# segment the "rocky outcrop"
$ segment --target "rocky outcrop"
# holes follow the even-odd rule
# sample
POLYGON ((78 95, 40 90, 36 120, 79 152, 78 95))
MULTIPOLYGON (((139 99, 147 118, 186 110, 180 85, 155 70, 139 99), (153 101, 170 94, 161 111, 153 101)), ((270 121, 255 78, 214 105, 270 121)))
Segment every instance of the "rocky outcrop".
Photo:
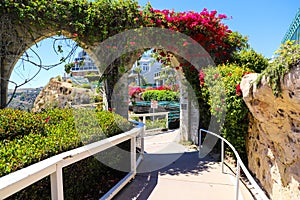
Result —
POLYGON ((32 111, 34 112, 38 112, 44 110, 42 109, 58 107, 59 108, 71 107, 75 105, 89 104, 92 100, 93 94, 92 90, 83 88, 77 88, 72 86, 72 83, 57 80, 56 78, 52 78, 39 94, 35 100, 32 111))
POLYGON ((247 151, 249 164, 249 168, 259 181, 265 190, 269 195, 271 199, 278 200, 300 200, 300 68, 295 68, 289 74, 285 75, 282 85, 282 96, 277 98, 273 95, 272 90, 268 85, 266 78, 262 79, 261 84, 259 88, 253 83, 259 74, 251 74, 244 76, 241 83, 241 87, 243 94, 243 98, 252 114, 251 117, 247 140, 247 151))

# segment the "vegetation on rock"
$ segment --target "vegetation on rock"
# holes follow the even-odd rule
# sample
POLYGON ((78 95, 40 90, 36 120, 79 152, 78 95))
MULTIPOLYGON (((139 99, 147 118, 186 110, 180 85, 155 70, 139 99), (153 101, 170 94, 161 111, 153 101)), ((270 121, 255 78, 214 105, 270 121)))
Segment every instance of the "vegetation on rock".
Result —
POLYGON ((281 44, 280 48, 275 52, 276 56, 274 60, 270 63, 269 67, 264 70, 259 76, 256 82, 259 87, 259 84, 263 76, 267 77, 268 84, 270 85, 272 89, 275 96, 280 96, 281 90, 281 84, 283 80, 285 74, 286 74, 294 67, 299 67, 300 65, 300 44, 297 44, 296 41, 288 41, 284 44, 281 44))

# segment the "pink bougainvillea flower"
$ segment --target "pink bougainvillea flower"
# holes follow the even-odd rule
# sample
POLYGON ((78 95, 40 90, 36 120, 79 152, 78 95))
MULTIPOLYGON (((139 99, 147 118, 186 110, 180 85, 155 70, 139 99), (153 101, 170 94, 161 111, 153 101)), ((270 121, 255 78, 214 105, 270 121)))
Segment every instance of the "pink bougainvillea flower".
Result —
POLYGON ((201 69, 199 72, 199 78, 200 82, 203 82, 204 83, 205 74, 204 73, 201 69))
POLYGON ((48 123, 50 119, 50 116, 49 116, 45 119, 45 123, 48 123))
POLYGON ((236 94, 237 96, 241 96, 242 95, 242 91, 240 87, 240 85, 239 83, 236 87, 236 94))
POLYGON ((253 72, 244 72, 242 76, 244 76, 248 74, 251 74, 253 72))
POLYGON ((187 46, 188 44, 189 43, 185 41, 183 44, 183 46, 187 46))
POLYGON ((217 79, 219 76, 219 74, 215 74, 214 77, 214 79, 217 79))

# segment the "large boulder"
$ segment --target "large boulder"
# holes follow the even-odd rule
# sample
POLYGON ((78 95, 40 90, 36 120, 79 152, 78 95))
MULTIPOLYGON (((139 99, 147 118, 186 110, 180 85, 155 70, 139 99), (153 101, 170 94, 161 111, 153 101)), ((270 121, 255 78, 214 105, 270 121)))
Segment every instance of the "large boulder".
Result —
POLYGON ((92 98, 94 94, 90 89, 81 88, 73 87, 71 82, 61 81, 55 78, 52 78, 39 94, 35 100, 34 105, 32 111, 34 112, 38 112, 48 108, 56 108, 54 107, 62 108, 71 107, 77 105, 84 105, 92 103, 93 99, 92 98))
POLYGON ((271 199, 278 200, 300 200, 300 68, 295 68, 285 75, 281 85, 282 91, 282 96, 276 97, 273 95, 272 90, 268 84, 265 77, 262 78, 261 83, 259 87, 254 84, 259 74, 249 74, 243 77, 241 85, 244 100, 248 107, 251 113, 251 117, 247 140, 248 167, 260 182, 263 187, 269 195, 271 199))

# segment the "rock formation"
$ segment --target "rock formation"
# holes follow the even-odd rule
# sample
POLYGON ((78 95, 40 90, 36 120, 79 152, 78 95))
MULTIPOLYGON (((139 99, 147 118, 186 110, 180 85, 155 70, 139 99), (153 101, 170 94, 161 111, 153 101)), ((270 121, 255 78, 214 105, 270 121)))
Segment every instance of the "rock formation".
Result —
POLYGON ((243 97, 251 113, 251 117, 247 140, 247 151, 249 164, 249 168, 269 195, 271 199, 278 200, 300 200, 300 68, 295 68, 285 76, 281 85, 282 89, 282 96, 277 98, 273 95, 272 90, 267 83, 267 79, 263 77, 259 88, 253 83, 259 74, 250 74, 243 77, 241 84, 241 88, 243 93, 243 97))
POLYGON ((83 88, 77 88, 72 86, 72 83, 61 81, 55 78, 52 78, 39 94, 36 99, 32 110, 34 112, 38 112, 43 110, 43 109, 56 107, 61 108, 70 107, 75 105, 90 104, 92 100, 93 94, 92 90, 83 88))

